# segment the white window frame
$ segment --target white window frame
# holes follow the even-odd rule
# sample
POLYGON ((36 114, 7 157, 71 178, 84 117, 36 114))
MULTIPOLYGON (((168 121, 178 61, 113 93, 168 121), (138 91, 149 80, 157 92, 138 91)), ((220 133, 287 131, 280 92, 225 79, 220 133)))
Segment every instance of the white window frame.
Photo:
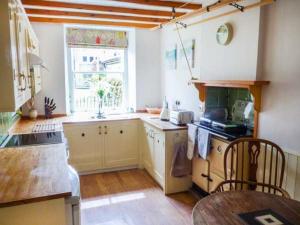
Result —
MULTIPOLYGON (((75 82, 74 77, 74 73, 72 67, 72 61, 71 63, 72 58, 71 49, 73 48, 67 47, 67 51, 68 71, 69 90, 69 94, 70 112, 73 113, 77 113, 75 110, 74 96, 75 82)), ((122 103, 123 107, 122 106, 123 110, 122 112, 116 112, 118 113, 122 113, 127 111, 129 106, 128 103, 129 103, 128 98, 129 94, 127 93, 129 92, 128 87, 128 49, 123 49, 124 51, 124 63, 123 82, 123 99, 122 103)), ((107 113, 106 111, 106 114, 115 114, 113 113, 107 113)), ((88 63, 89 61, 89 57, 87 57, 88 59, 88 63)), ((90 113, 92 112, 88 112, 86 113, 90 113)))

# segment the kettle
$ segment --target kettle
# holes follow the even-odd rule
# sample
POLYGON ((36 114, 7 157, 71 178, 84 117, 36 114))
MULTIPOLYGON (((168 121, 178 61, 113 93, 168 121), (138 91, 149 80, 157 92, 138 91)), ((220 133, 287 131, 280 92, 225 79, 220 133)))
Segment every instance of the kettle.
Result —
POLYGON ((163 121, 169 121, 170 116, 169 114, 168 103, 166 99, 166 96, 163 103, 163 107, 162 110, 160 114, 160 119, 163 121))

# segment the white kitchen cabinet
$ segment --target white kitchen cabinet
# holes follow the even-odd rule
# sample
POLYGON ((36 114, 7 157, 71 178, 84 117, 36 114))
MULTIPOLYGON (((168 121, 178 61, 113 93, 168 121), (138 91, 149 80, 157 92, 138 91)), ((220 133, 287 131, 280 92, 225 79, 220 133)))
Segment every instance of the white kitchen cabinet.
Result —
POLYGON ((1 33, 0 46, 1 50, 0 57, 0 66, 1 70, 0 79, 0 93, 1 97, 0 106, 0 112, 13 112, 23 105, 25 102, 31 98, 31 90, 32 86, 30 78, 30 73, 28 53, 28 49, 27 47, 30 24, 24 10, 23 6, 19 0, 4 0, 0 2, 0 23, 1 33))
POLYGON ((121 167, 128 166, 137 165, 139 161, 137 133, 138 129, 138 121, 133 120, 129 121, 112 122, 108 123, 104 123, 104 137, 105 141, 104 152, 104 165, 106 168, 121 167))
MULTIPOLYGON (((32 65, 30 69, 30 75, 29 79, 30 79, 31 90, 32 96, 37 94, 37 93, 41 91, 42 87, 41 86, 41 67, 38 65, 32 65)), ((39 42, 35 34, 32 29, 29 29, 32 27, 29 27, 28 32, 27 45, 27 49, 28 53, 31 53, 37 56, 39 56, 39 42)))
POLYGON ((64 124, 64 131, 65 135, 68 140, 70 156, 69 163, 73 166, 80 172, 89 172, 97 170, 108 170, 116 168, 122 168, 135 167, 139 164, 138 143, 137 134, 138 136, 138 121, 134 120, 129 120, 127 121, 121 121, 84 123, 64 124))
POLYGON ((140 137, 140 145, 142 153, 142 161, 144 166, 147 171, 157 182, 164 190, 165 194, 169 194, 188 190, 192 186, 191 176, 181 177, 173 177, 171 174, 172 161, 174 156, 174 150, 176 143, 181 142, 187 141, 187 130, 163 131, 145 122, 143 124, 143 132, 139 135, 146 135, 146 137, 140 137))
POLYGON ((100 148, 104 145, 104 136, 99 133, 100 131, 98 124, 86 123, 79 123, 77 124, 69 124, 64 127, 64 132, 66 137, 68 141, 69 151, 69 163, 75 167, 79 171, 90 171, 100 169, 103 167, 103 152, 100 148))
POLYGON ((154 133, 154 137, 153 142, 154 140, 153 147, 154 145, 153 152, 153 173, 155 178, 159 184, 163 187, 164 187, 165 169, 165 148, 164 144, 165 136, 163 132, 158 132, 160 133, 154 133))
POLYGON ((140 149, 144 150, 141 152, 142 158, 142 163, 146 170, 153 175, 153 166, 154 148, 154 133, 151 129, 151 128, 143 124, 141 125, 143 129, 141 129, 139 138, 140 142, 140 149))

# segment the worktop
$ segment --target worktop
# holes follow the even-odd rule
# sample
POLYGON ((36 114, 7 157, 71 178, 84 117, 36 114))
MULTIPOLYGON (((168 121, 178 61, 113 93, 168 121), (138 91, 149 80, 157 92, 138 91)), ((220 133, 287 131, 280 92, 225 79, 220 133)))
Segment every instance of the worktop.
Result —
POLYGON ((64 144, 57 144, 55 145, 31 146, 27 147, 9 148, 0 149, 0 207, 14 206, 16 205, 55 199, 71 196, 71 184, 69 179, 66 152, 66 148, 64 144))
POLYGON ((163 121, 161 120, 157 117, 141 117, 141 120, 163 131, 170 131, 183 130, 187 130, 187 126, 179 126, 175 125, 168 121, 163 121))
MULTIPOLYGON (((6 148, 0 149, 0 207, 11 206, 21 204, 66 197, 71 195, 71 186, 68 175, 66 152, 64 143, 53 145, 32 146, 13 148, 6 148)), ((63 124, 89 123, 100 122, 135 120, 141 120, 163 131, 170 131, 188 129, 184 126, 177 126, 165 121, 161 121, 158 115, 143 113, 129 113, 131 114, 110 115, 105 118, 98 119, 87 114, 76 114, 69 116, 64 116, 46 120, 42 118, 35 120, 23 119, 19 119, 9 131, 10 134, 18 134, 33 133, 36 126, 45 125, 54 125, 54 131, 63 131, 63 124)))
POLYGON ((141 113, 132 113, 113 115, 109 115, 105 118, 99 119, 86 113, 78 113, 80 114, 75 114, 68 116, 56 117, 52 119, 46 119, 40 118, 36 120, 21 119, 10 129, 9 134, 17 134, 32 133, 34 128, 38 124, 55 124, 55 131, 62 131, 63 129, 62 124, 85 123, 104 122, 114 121, 135 120, 141 120, 159 129, 164 131, 181 130, 187 129, 187 126, 177 126, 167 121, 162 121, 159 119, 159 115, 155 114, 141 113))

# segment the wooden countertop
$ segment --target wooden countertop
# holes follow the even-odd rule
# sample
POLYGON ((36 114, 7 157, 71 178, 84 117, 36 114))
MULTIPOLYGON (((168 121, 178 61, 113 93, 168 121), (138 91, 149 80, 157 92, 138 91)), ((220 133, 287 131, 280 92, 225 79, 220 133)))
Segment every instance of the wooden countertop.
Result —
MULTIPOLYGON (((13 148, 6 148, 0 149, 0 207, 4 207, 17 205, 27 203, 71 196, 71 186, 68 174, 67 162, 65 148, 64 144, 52 145, 33 146, 13 148)), ((32 133, 37 126, 44 125, 54 125, 54 131, 63 131, 63 123, 68 124, 86 122, 100 122, 126 120, 141 120, 155 127, 164 131, 170 131, 186 129, 188 127, 174 125, 169 122, 161 121, 158 115, 143 113, 130 113, 132 114, 111 115, 104 119, 91 118, 88 114, 79 114, 54 118, 49 120, 43 119, 38 119, 34 121, 27 119, 20 119, 9 131, 10 134, 19 134, 32 133)))
POLYGON ((66 154, 65 145, 63 144, 58 144, 56 145, 50 145, 10 148, 6 148, 0 149, 0 207, 5 207, 34 202, 67 197, 71 195, 71 184, 69 179, 66 154))
POLYGON ((141 120, 163 131, 170 131, 183 130, 187 130, 187 126, 178 126, 173 124, 168 121, 162 121, 158 118, 152 117, 141 117, 141 120))
POLYGON ((32 133, 35 126, 43 124, 55 124, 55 131, 62 131, 63 129, 62 124, 86 123, 113 121, 132 120, 141 120, 148 123, 157 128, 164 131, 183 130, 188 128, 185 126, 177 126, 170 123, 171 122, 162 121, 158 119, 159 115, 144 113, 133 113, 117 115, 109 115, 106 119, 101 119, 93 118, 88 114, 81 113, 83 114, 77 114, 69 116, 64 116, 46 120, 47 119, 38 119, 34 121, 27 119, 21 119, 10 129, 9 133, 11 134, 32 133))

